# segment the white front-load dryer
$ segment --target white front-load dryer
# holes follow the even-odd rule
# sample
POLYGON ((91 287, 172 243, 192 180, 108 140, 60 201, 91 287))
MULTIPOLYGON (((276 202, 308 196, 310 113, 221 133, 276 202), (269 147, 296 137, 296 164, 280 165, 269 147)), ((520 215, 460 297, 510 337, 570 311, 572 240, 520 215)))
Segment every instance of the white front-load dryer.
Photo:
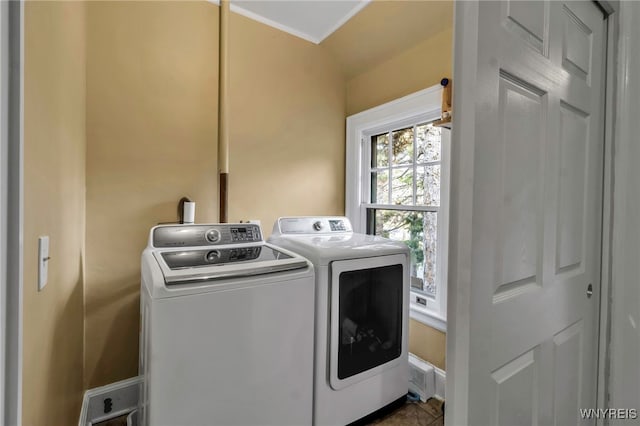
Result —
POLYGON ((313 425, 345 425, 362 419, 381 409, 404 402, 408 389, 408 354, 409 250, 405 244, 380 237, 355 233, 346 217, 283 217, 276 222, 269 242, 305 257, 313 263, 316 276, 316 295, 314 393, 313 425))
POLYGON ((263 242, 260 226, 252 224, 213 224, 161 226, 151 229, 148 247, 142 254, 140 373, 144 378, 140 401, 141 424, 154 426, 253 425, 306 425, 312 422, 314 295, 313 266, 303 257, 263 242))

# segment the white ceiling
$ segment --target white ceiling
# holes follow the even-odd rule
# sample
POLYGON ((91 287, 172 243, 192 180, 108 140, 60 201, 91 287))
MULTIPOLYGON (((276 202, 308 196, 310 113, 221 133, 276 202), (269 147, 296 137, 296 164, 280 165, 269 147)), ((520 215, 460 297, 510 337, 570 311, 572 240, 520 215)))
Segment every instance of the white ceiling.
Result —
POLYGON ((339 28, 362 9, 370 0, 231 0, 231 10, 245 16, 317 44, 323 40, 339 28))

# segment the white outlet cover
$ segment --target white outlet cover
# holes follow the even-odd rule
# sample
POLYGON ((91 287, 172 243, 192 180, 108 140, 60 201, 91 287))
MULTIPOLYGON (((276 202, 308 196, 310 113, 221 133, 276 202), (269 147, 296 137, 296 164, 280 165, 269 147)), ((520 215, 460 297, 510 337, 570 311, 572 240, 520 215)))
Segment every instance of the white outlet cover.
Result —
POLYGON ((49 252, 49 236, 41 236, 38 240, 38 291, 42 291, 46 285, 48 281, 48 274, 49 252))

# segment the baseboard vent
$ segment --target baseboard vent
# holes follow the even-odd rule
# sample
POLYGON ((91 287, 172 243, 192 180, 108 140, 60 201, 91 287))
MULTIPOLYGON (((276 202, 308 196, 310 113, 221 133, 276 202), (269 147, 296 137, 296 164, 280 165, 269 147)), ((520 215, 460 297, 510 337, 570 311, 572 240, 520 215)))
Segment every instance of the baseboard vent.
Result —
POLYGON ((425 361, 412 354, 409 354, 409 390, 414 392, 419 395, 421 400, 424 402, 435 395, 435 380, 434 367, 425 361))
POLYGON ((84 395, 78 426, 91 426, 97 423, 115 418, 130 413, 138 407, 139 389, 142 382, 142 376, 136 377, 113 383, 100 387, 87 390, 84 395))

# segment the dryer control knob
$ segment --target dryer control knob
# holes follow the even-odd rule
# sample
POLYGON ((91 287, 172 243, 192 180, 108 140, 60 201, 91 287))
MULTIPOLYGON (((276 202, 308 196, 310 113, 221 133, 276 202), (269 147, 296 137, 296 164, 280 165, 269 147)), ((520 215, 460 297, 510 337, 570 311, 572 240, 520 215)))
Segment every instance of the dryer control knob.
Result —
POLYGON ((313 224, 313 227, 316 231, 320 231, 323 227, 323 225, 321 221, 317 221, 313 224))
POLYGON ((211 229, 206 232, 205 236, 208 241, 212 243, 216 243, 220 240, 221 236, 220 232, 216 229, 211 229))
POLYGON ((213 262, 217 261, 220 257, 220 252, 216 251, 218 250, 214 250, 209 252, 208 252, 206 256, 206 260, 209 262, 213 262))

